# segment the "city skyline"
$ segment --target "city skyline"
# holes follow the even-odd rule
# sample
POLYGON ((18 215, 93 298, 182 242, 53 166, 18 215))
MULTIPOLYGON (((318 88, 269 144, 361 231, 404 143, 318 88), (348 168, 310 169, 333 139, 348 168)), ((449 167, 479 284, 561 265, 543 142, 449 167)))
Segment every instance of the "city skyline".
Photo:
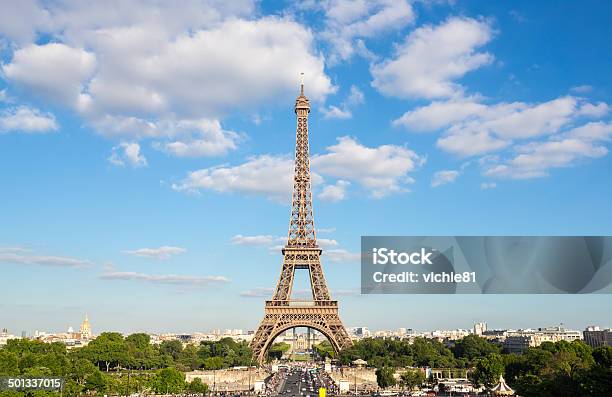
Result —
POLYGON ((0 329, 62 329, 88 312, 100 329, 130 332, 144 330, 192 332, 199 329, 230 328, 256 329, 263 301, 271 297, 282 261, 280 249, 287 237, 295 127, 293 105, 302 71, 312 107, 310 130, 317 237, 323 250, 322 263, 333 298, 341 301, 340 314, 347 328, 369 323, 374 328, 455 328, 484 320, 501 328, 564 324, 577 330, 592 324, 609 327, 610 295, 359 295, 359 241, 361 235, 612 235, 612 213, 609 144, 612 134, 609 106, 612 88, 608 76, 611 65, 608 25, 609 3, 569 2, 552 6, 540 3, 436 2, 307 3, 302 7, 270 2, 191 3, 178 10, 145 1, 126 3, 110 14, 96 7, 30 1, 19 7, 6 6, 0 20, 0 233, 0 329), (436 57, 425 49, 436 46, 436 57))

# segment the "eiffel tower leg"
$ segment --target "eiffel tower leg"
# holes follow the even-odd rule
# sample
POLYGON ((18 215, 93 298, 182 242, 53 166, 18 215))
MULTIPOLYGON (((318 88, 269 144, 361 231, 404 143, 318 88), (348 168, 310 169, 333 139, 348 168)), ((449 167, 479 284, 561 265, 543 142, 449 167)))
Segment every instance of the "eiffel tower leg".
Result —
POLYGON ((272 344, 275 338, 283 332, 289 329, 299 327, 307 327, 318 331, 328 338, 337 355, 343 349, 352 346, 352 342, 345 329, 338 315, 337 306, 331 304, 323 307, 272 306, 272 305, 266 306, 266 314, 251 342, 251 346, 254 358, 261 364, 265 361, 267 351, 272 344))

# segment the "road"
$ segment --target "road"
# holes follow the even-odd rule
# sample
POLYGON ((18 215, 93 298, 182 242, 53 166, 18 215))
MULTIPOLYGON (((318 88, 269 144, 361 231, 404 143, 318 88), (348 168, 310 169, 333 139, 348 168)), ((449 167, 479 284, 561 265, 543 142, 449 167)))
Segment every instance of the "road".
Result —
POLYGON ((294 368, 294 369, 289 370, 287 377, 281 386, 279 394, 280 397, 314 397, 318 396, 319 388, 324 386, 316 372, 312 372, 294 368))

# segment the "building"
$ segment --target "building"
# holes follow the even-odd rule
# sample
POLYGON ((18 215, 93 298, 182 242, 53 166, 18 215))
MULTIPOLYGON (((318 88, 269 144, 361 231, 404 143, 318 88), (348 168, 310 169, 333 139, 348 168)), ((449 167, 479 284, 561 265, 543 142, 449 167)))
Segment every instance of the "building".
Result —
POLYGON ((565 329, 562 325, 555 327, 540 328, 537 330, 530 329, 514 331, 508 333, 503 344, 503 349, 511 353, 520 353, 529 347, 536 347, 545 342, 551 342, 553 343, 561 341, 571 342, 575 340, 581 340, 583 336, 580 331, 570 330, 565 329))
POLYGON ((479 322, 473 325, 473 334, 480 336, 482 336, 487 330, 487 323, 485 322, 479 322))
POLYGON ((353 327, 355 328, 350 328, 349 330, 352 334, 358 338, 366 338, 371 336, 371 333, 367 327, 353 327))
POLYGON ((83 339, 88 340, 93 338, 93 334, 91 328, 88 318, 88 314, 85 314, 85 318, 83 322, 80 327, 80 339, 83 339))
POLYGON ((602 329, 597 326, 588 326, 583 333, 584 341, 589 345, 594 348, 606 346, 612 346, 612 329, 602 329))
POLYGON ((7 329, 5 327, 0 334, 0 346, 6 345, 8 340, 15 339, 19 339, 19 338, 9 333, 7 329))

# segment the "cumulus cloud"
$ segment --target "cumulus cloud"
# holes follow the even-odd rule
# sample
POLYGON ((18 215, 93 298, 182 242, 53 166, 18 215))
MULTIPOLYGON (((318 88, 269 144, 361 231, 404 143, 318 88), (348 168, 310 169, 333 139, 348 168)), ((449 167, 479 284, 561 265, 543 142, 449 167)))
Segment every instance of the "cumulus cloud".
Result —
POLYGON ((308 96, 315 101, 321 101, 336 90, 324 70, 324 57, 317 51, 312 31, 290 18, 271 16, 258 18, 254 2, 248 0, 232 2, 213 0, 184 2, 180 7, 147 0, 137 0, 108 7, 102 4, 22 2, 4 8, 0 21, 0 33, 13 40, 8 58, 0 67, 8 85, 47 103, 74 111, 98 132, 112 139, 134 142, 149 139, 155 148, 174 156, 189 157, 222 155, 237 148, 241 134, 223 129, 220 120, 233 112, 247 110, 258 112, 258 107, 292 100, 296 93, 299 73, 305 71, 308 96), (50 39, 39 45, 41 35, 50 39))
POLYGON ((443 170, 435 173, 432 178, 431 185, 433 187, 437 187, 446 184, 453 183, 457 179, 459 175, 459 171, 455 170, 443 170))
POLYGON ((185 248, 173 246, 162 246, 157 248, 144 248, 133 250, 128 250, 124 251, 124 253, 135 256, 149 258, 164 260, 168 259, 176 255, 181 254, 186 252, 185 248))
POLYGON ((348 109, 339 107, 334 105, 331 105, 326 108, 322 108, 321 110, 324 115, 325 119, 348 119, 352 118, 352 112, 348 109))
POLYGON ((356 106, 364 103, 365 97, 363 93, 360 89, 353 85, 350 88, 350 92, 347 97, 340 105, 340 107, 331 105, 327 108, 321 108, 325 118, 330 119, 336 118, 337 119, 348 119, 352 118, 352 109, 356 106))
POLYGON ((375 0, 363 1, 336 0, 332 1, 324 1, 306 5, 324 12, 325 27, 320 37, 329 44, 329 63, 334 64, 349 59, 356 54, 370 56, 365 46, 364 40, 376 37, 386 33, 396 31, 412 23, 415 19, 415 15, 411 5, 408 0, 375 0))
POLYGON ((610 111, 609 107, 606 103, 600 102, 601 103, 593 104, 589 103, 585 103, 579 108, 578 114, 591 117, 598 118, 605 116, 610 111))
POLYGON ((147 161, 145 157, 141 154, 140 149, 140 144, 133 142, 123 142, 117 145, 112 148, 111 156, 107 160, 112 164, 118 166, 124 166, 126 163, 134 167, 143 167, 147 165, 147 161))
MULTIPOLYGON (((142 125, 138 130, 151 137, 158 137, 167 136, 168 138, 162 141, 154 141, 153 147, 174 156, 181 157, 190 157, 213 156, 223 155, 229 151, 236 149, 239 141, 243 135, 236 132, 223 129, 219 120, 201 119, 185 120, 164 120, 157 122, 137 122, 142 125)), ((122 134, 126 131, 118 130, 117 134, 122 134)), ((115 123, 110 129, 117 126, 115 123)))
MULTIPOLYGON (((311 163, 313 171, 312 176, 314 185, 321 184, 324 175, 344 181, 357 182, 376 199, 394 193, 407 191, 407 186, 413 182, 409 174, 424 163, 425 159, 405 147, 393 145, 382 145, 378 147, 366 147, 350 137, 340 137, 337 144, 327 147, 326 153, 313 156, 311 163)), ((209 190, 224 193, 236 192, 261 195, 277 200, 289 200, 292 191, 294 164, 293 159, 287 156, 261 155, 250 159, 241 165, 212 167, 190 172, 181 182, 173 184, 173 190, 195 192, 209 190)))
POLYGON ((318 173, 349 181, 355 181, 364 187, 374 198, 380 198, 393 193, 406 191, 409 184, 413 182, 409 174, 424 163, 425 159, 411 150, 404 147, 393 145, 382 145, 378 147, 368 147, 361 144, 351 137, 340 137, 337 144, 327 147, 327 153, 313 156, 312 166, 318 173))
POLYGON ((346 197, 346 191, 349 185, 350 187, 350 182, 342 180, 338 180, 335 184, 323 187, 322 191, 318 194, 318 198, 324 201, 333 202, 343 201, 346 197))
POLYGON ((403 44, 397 47, 394 57, 372 65, 371 72, 373 77, 372 86, 385 95, 403 98, 435 98, 456 96, 464 91, 463 87, 455 81, 469 72, 492 62, 493 57, 490 53, 476 51, 491 40, 493 33, 490 25, 487 21, 454 17, 437 26, 428 25, 419 28, 410 33, 403 44))
POLYGON ((84 91, 84 85, 86 81, 94 72, 96 65, 96 59, 95 54, 86 51, 81 48, 74 48, 61 43, 50 43, 42 45, 32 44, 16 50, 10 63, 2 65, 2 70, 7 80, 52 104, 60 103, 71 108, 79 109, 86 102, 87 95, 84 91))
POLYGON ((566 138, 561 140, 539 142, 535 142, 519 146, 516 149, 519 154, 501 164, 491 166, 484 171, 485 176, 499 178, 524 179, 543 177, 548 175, 550 169, 571 166, 577 161, 588 159, 603 157, 609 152, 604 146, 577 139, 566 138))
POLYGON ((253 157, 243 164, 235 166, 219 166, 190 172, 187 177, 179 183, 173 184, 173 189, 180 191, 188 191, 193 192, 201 190, 210 190, 222 193, 229 193, 234 192, 250 194, 260 194, 275 199, 286 200, 290 198, 292 186, 293 161, 289 157, 283 156, 260 155, 262 156, 253 157))
POLYGON ((4 109, 4 110, 0 112, 0 133, 14 132, 31 133, 44 133, 56 131, 58 127, 56 120, 53 114, 49 113, 44 113, 37 109, 31 108, 24 106, 18 106, 20 107, 4 109))
POLYGON ((260 246, 268 246, 279 240, 279 237, 274 237, 270 235, 262 235, 246 236, 238 234, 231 238, 231 243, 237 245, 260 246))
POLYGON ((581 126, 571 129, 567 134, 568 137, 573 138, 589 141, 607 141, 612 139, 612 122, 603 122, 591 122, 581 126))
POLYGON ((481 161, 484 175, 492 178, 527 179, 543 177, 549 175, 551 169, 569 167, 591 159, 595 159, 607 155, 608 150, 603 144, 612 140, 612 123, 599 121, 587 123, 551 137, 547 141, 531 142, 514 147, 514 155, 507 159, 503 159, 497 156, 481 161))
POLYGON ((482 103, 478 97, 454 98, 444 101, 435 101, 427 105, 409 111, 394 121, 394 125, 404 127, 410 131, 425 132, 444 130, 444 134, 437 141, 437 146, 444 151, 463 157, 486 154, 508 147, 516 140, 534 138, 558 133, 581 117, 603 117, 608 111, 606 103, 592 104, 582 99, 570 96, 564 96, 545 102, 532 104, 523 102, 501 103, 489 105, 482 103))
POLYGON ((31 265, 51 267, 79 268, 92 266, 92 262, 76 258, 63 256, 41 255, 31 253, 30 250, 19 247, 0 247, 0 263, 8 264, 27 265, 31 265))

